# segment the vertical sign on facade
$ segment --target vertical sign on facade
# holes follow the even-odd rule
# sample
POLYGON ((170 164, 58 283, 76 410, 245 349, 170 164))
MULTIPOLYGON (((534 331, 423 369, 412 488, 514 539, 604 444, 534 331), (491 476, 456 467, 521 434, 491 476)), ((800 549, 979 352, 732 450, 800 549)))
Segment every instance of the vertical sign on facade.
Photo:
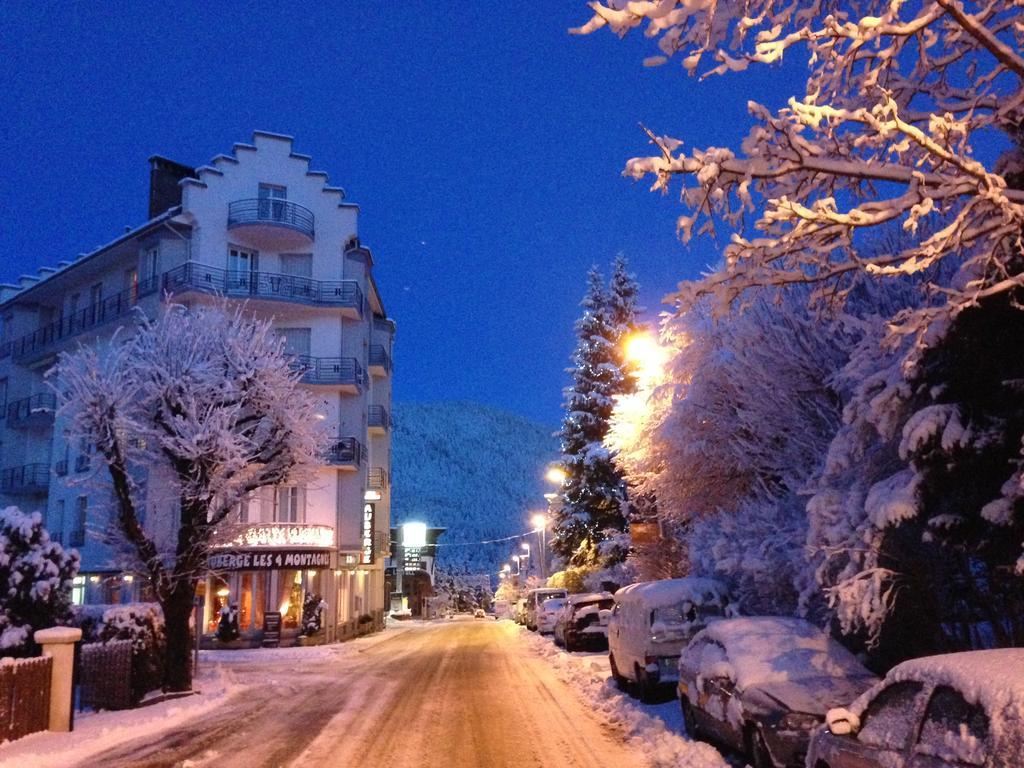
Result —
POLYGON ((363 508, 362 531, 362 553, 361 564, 373 564, 375 558, 374 535, 374 529, 375 507, 374 503, 366 503, 363 508))

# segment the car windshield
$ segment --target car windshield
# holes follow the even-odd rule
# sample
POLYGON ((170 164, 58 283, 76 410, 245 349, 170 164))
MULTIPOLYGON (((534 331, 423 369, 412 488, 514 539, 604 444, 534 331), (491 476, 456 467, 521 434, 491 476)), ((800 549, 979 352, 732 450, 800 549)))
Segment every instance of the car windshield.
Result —
POLYGON ((660 623, 666 625, 678 625, 689 624, 710 616, 721 616, 721 607, 715 604, 709 604, 698 606, 687 599, 671 606, 664 606, 654 609, 651 614, 651 624, 660 623))

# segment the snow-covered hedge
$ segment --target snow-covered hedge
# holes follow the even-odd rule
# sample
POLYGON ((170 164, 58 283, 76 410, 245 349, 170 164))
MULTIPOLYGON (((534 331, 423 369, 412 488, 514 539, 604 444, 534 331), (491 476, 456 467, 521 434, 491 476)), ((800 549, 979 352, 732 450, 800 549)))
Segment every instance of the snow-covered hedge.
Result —
POLYGON ((84 643, 103 643, 126 640, 131 642, 133 655, 132 674, 133 695, 137 701, 148 692, 161 686, 163 678, 163 668, 166 651, 166 639, 163 613, 158 603, 129 603, 74 606, 71 623, 82 629, 84 643))
POLYGON ((38 512, 27 514, 13 506, 0 510, 0 653, 9 656, 35 655, 37 649, 31 637, 34 631, 64 623, 70 619, 70 597, 72 581, 78 569, 79 557, 75 551, 65 552, 61 545, 51 539, 38 512))

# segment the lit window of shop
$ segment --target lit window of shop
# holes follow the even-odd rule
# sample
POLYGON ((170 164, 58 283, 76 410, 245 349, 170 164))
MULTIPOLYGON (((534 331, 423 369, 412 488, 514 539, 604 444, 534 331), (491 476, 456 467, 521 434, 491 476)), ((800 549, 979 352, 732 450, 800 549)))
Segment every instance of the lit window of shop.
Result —
POLYGON ((74 576, 72 583, 72 588, 71 599, 73 605, 83 605, 85 601, 85 597, 86 581, 85 576, 74 576))
POLYGON ((278 579, 279 593, 279 610, 282 616, 282 627, 286 629, 294 629, 299 627, 303 603, 303 596, 302 571, 294 570, 282 570, 278 579))

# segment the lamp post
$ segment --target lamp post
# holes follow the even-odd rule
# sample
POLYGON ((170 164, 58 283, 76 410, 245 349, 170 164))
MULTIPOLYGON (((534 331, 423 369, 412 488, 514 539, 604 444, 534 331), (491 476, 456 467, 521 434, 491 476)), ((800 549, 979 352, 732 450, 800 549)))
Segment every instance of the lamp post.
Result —
POLYGON ((547 515, 543 513, 535 513, 531 521, 535 530, 539 533, 540 543, 539 555, 540 565, 540 577, 546 581, 547 575, 546 530, 548 520, 547 515))

